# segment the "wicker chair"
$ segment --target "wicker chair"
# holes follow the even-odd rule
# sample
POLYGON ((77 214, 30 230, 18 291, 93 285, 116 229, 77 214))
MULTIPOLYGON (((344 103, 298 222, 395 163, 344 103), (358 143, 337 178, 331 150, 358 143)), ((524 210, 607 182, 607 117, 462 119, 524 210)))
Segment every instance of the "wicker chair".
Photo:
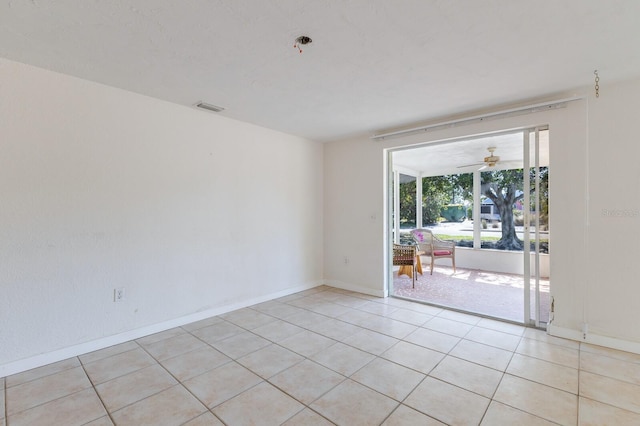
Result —
POLYGON ((407 245, 393 244, 393 266, 405 266, 410 265, 411 269, 412 283, 414 289, 417 272, 417 247, 414 245, 407 245))
POLYGON ((411 231, 413 237, 420 251, 431 258, 431 274, 432 276, 434 265, 434 260, 442 258, 450 258, 452 261, 453 270, 455 274, 455 243, 438 239, 432 232, 431 230, 425 229, 416 229, 411 231))

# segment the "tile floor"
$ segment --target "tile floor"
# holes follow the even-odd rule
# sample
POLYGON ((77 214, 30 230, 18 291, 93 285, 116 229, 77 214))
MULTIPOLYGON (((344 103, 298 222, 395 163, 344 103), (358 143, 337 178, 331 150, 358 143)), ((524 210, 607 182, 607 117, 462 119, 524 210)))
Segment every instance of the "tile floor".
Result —
POLYGON ((270 425, 550 425, 640 425, 640 356, 551 337, 544 332, 393 298, 382 299, 325 287, 313 289, 0 379, 0 426, 39 425, 270 425))

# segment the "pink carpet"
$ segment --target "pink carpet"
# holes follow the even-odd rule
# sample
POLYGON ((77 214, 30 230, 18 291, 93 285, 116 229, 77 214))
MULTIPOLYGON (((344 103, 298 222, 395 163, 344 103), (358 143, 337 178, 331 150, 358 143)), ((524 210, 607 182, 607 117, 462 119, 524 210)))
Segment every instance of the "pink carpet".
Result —
MULTIPOLYGON (((429 266, 423 266, 424 275, 418 274, 415 289, 412 288, 412 279, 405 275, 398 277, 395 271, 392 294, 422 301, 475 313, 522 323, 524 315, 524 281, 522 275, 504 274, 483 271, 458 268, 454 275, 452 267, 436 266, 433 275, 429 275, 429 266)), ((549 279, 540 280, 540 322, 548 322, 549 316, 549 279)), ((533 316, 534 308, 533 290, 531 296, 531 311, 533 316)))

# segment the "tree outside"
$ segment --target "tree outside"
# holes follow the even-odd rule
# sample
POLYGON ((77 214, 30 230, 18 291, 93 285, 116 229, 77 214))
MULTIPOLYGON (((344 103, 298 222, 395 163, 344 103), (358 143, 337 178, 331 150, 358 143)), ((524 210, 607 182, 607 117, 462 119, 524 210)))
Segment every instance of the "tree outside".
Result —
MULTIPOLYGON (((523 250, 523 242, 516 235, 516 225, 522 225, 522 212, 515 207, 517 202, 523 210, 528 207, 520 205, 524 197, 523 186, 523 169, 512 169, 510 170, 492 170, 481 172, 481 195, 492 202, 498 211, 501 224, 501 238, 494 244, 493 248, 508 250, 523 250)), ((442 213, 449 204, 473 205, 473 173, 460 174, 426 177, 422 180, 423 188, 423 224, 428 225, 434 225, 443 220, 442 213)), ((408 180, 405 176, 404 183, 400 183, 400 215, 402 227, 415 227, 416 207, 415 197, 416 185, 416 179, 408 180)), ((549 171, 547 167, 541 167, 539 172, 540 186, 540 220, 541 228, 546 228, 548 221, 548 179, 549 171)), ((530 191, 534 192, 535 168, 529 170, 531 186, 530 191)), ((532 205, 528 206, 531 212, 536 207, 532 198, 532 205)))

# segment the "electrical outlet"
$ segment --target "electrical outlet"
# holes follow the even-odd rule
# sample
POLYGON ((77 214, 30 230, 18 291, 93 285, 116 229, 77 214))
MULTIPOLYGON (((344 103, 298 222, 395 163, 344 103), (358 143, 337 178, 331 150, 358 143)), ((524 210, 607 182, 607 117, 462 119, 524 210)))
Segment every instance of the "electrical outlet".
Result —
POLYGON ((118 288, 114 289, 114 302, 119 302, 123 300, 124 298, 124 288, 122 287, 120 288, 118 288))
POLYGON ((350 257, 345 256, 344 259, 344 264, 347 265, 348 265, 350 261, 349 258, 350 257))

